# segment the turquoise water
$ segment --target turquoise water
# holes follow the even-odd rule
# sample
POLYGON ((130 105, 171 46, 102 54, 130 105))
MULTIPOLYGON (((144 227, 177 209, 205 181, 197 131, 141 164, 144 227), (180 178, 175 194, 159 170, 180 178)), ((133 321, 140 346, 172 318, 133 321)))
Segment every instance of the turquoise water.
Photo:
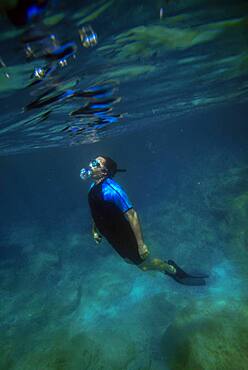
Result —
POLYGON ((21 46, 14 59, 13 46, 8 48, 8 39, 20 46, 19 37, 6 19, 0 19, 6 32, 1 34, 1 45, 6 53, 1 56, 7 66, 1 69, 1 166, 0 281, 1 293, 0 316, 0 369, 23 370, 220 370, 247 370, 247 335, 248 323, 247 290, 248 235, 247 230, 248 203, 247 86, 247 32, 246 2, 234 3, 222 0, 217 7, 215 2, 172 1, 164 2, 103 2, 85 5, 79 13, 77 4, 51 8, 46 15, 63 40, 65 24, 72 30, 89 23, 98 34, 98 44, 90 49, 78 48, 77 57, 58 73, 58 88, 63 90, 66 83, 80 77, 79 88, 85 92, 91 86, 105 86, 111 79, 110 95, 116 99, 104 122, 96 121, 95 111, 76 118, 68 114, 88 103, 88 98, 64 100, 21 113, 21 109, 49 88, 51 81, 42 81, 43 87, 33 86, 33 90, 27 89, 33 64, 45 63, 42 58, 24 62, 21 46), (115 177, 127 192, 140 217, 145 241, 155 257, 175 260, 188 271, 203 271, 210 275, 206 287, 184 287, 160 273, 144 272, 124 262, 106 242, 96 245, 91 236, 91 220, 87 202, 88 184, 80 181, 79 170, 100 153, 113 157, 127 172, 115 177), (75 136, 75 130, 64 129, 77 125, 84 129, 75 136), (114 115, 120 115, 114 124, 107 120, 114 115), (12 76, 8 80, 6 70, 12 76))

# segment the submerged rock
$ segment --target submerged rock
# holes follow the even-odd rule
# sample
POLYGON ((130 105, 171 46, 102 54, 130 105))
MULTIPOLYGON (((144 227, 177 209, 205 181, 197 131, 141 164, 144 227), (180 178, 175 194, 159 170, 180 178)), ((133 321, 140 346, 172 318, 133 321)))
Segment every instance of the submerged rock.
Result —
POLYGON ((240 270, 245 278, 247 277, 247 270, 248 256, 247 252, 248 248, 248 232, 247 228, 248 208, 248 194, 247 190, 248 182, 248 167, 236 167, 221 173, 217 179, 213 180, 212 188, 206 197, 206 205, 210 213, 216 221, 219 229, 225 241, 225 255, 230 259, 238 263, 239 270, 240 270))
POLYGON ((199 303, 194 307, 190 306, 180 314, 173 323, 169 326, 164 335, 162 341, 162 351, 170 370, 234 370, 232 369, 246 370, 248 365, 248 338, 247 334, 248 326, 248 302, 238 300, 233 302, 221 301, 210 302, 205 300, 199 303))

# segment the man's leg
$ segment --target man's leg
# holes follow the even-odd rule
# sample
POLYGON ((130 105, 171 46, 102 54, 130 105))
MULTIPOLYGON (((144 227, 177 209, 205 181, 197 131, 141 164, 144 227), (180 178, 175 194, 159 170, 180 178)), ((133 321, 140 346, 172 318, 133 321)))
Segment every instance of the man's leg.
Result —
POLYGON ((185 285, 192 286, 201 286, 206 285, 206 278, 208 278, 208 275, 204 274, 196 275, 192 275, 187 273, 178 266, 176 264, 174 261, 170 261, 171 264, 168 263, 162 260, 156 258, 152 258, 149 256, 142 263, 137 266, 143 271, 159 271, 165 274, 167 274, 171 277, 178 283, 185 285))

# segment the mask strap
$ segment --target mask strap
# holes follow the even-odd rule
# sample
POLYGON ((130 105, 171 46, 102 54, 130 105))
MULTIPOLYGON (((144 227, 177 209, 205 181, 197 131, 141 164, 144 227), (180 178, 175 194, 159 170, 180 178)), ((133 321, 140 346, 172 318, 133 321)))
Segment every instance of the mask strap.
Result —
POLYGON ((116 172, 127 172, 127 170, 125 169, 117 169, 116 172))

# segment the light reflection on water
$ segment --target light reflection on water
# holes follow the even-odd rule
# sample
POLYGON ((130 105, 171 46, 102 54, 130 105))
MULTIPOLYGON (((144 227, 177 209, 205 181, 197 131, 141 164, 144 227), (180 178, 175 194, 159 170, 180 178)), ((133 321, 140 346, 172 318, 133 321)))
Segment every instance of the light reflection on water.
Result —
POLYGON ((0 80, 1 105, 2 109, 0 155, 54 146, 68 146, 100 141, 107 136, 115 136, 131 130, 138 130, 149 124, 162 124, 176 117, 204 109, 209 109, 220 104, 243 102, 247 101, 247 45, 245 35, 247 31, 247 4, 243 0, 231 5, 223 1, 218 5, 205 1, 168 1, 161 9, 161 1, 146 2, 141 5, 137 2, 113 1, 97 2, 83 7, 76 5, 62 9, 51 8, 44 16, 43 23, 30 31, 14 30, 7 21, 2 20, 1 47, 2 52, 0 80), (101 94, 88 96, 87 92, 93 87, 108 85, 113 84, 101 94), (114 97, 112 102, 105 102, 109 96, 114 97))

